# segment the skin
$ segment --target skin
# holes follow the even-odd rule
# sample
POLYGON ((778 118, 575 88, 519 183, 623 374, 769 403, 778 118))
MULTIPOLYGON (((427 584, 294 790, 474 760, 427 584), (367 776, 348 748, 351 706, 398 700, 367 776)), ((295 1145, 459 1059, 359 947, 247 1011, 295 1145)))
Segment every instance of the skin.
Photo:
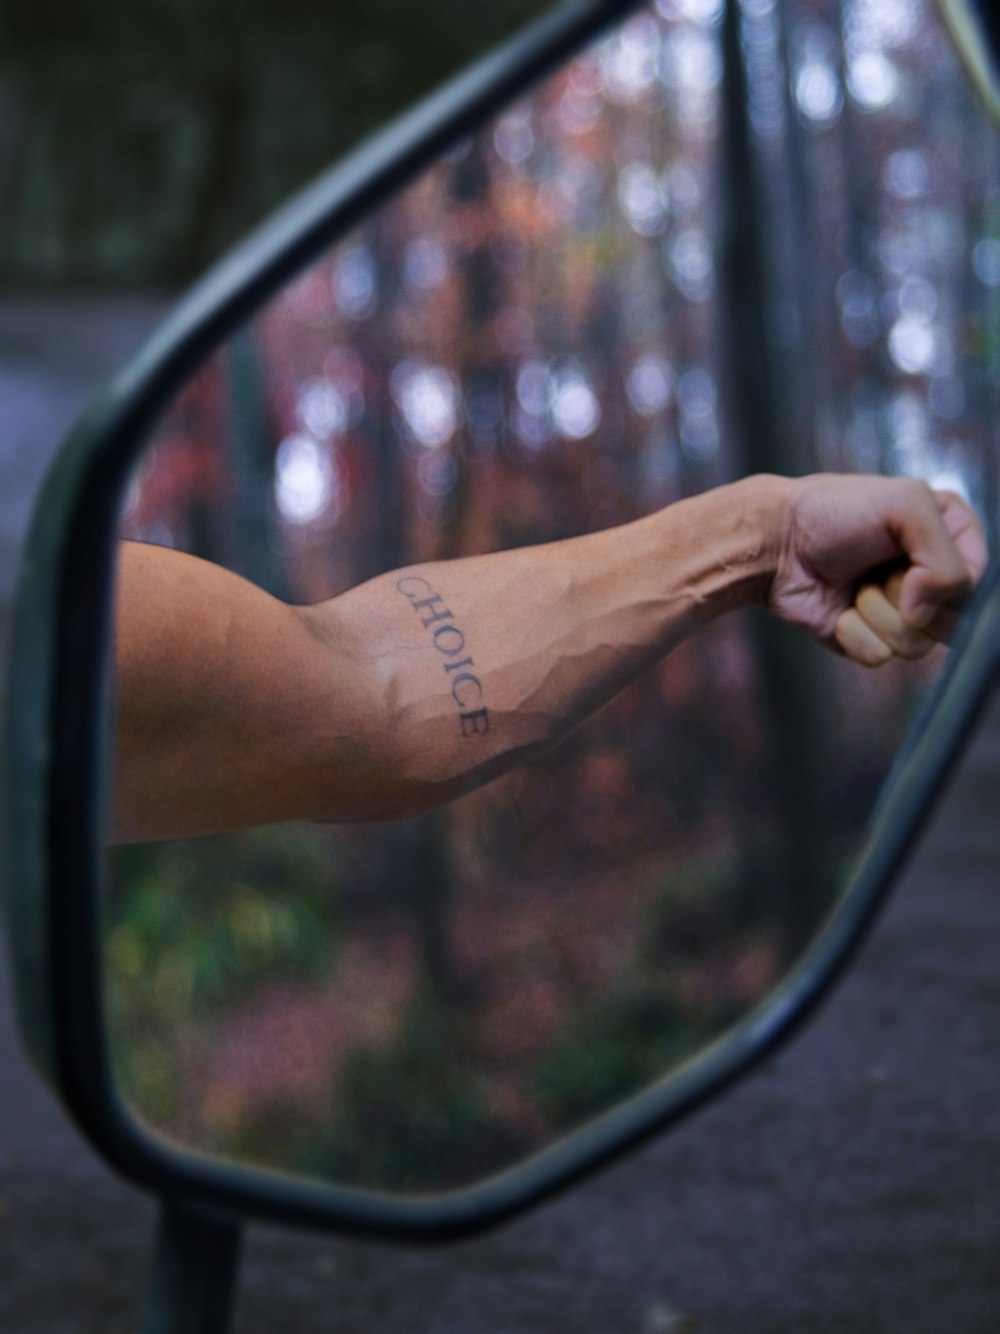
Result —
POLYGON ((372 820, 413 816, 488 781, 563 737, 691 633, 728 610, 755 605, 797 625, 822 645, 866 666, 921 657, 951 633, 959 610, 986 565, 986 547, 976 517, 960 497, 909 479, 821 475, 799 479, 757 476, 679 502, 634 523, 567 541, 394 571, 314 606, 290 607, 218 566, 167 549, 131 543, 121 545, 117 610, 117 709, 113 836, 118 842, 180 837, 237 829, 285 819, 372 820))

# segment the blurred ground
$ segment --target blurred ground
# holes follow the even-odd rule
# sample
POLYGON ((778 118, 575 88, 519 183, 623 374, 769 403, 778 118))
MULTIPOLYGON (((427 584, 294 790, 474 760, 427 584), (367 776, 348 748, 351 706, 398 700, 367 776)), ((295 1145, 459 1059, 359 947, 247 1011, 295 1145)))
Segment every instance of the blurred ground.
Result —
MULTIPOLYGON (((238 1332, 389 1331, 398 1334, 788 1334, 993 1334, 1000 1326, 1000 1066, 1000 900, 995 879, 1000 846, 1000 712, 994 711, 867 951, 824 1013, 786 1053, 707 1113, 563 1199, 483 1240, 433 1251, 388 1249, 270 1229, 252 1229, 241 1280, 238 1332)), ((0 978, 0 1330, 18 1334, 125 1334, 138 1328, 153 1208, 99 1165, 26 1067, 18 1051, 4 958, 0 978)), ((0 305, 0 616, 6 619, 15 557, 35 488, 60 435, 101 376, 127 354, 158 313, 152 305, 0 305)))

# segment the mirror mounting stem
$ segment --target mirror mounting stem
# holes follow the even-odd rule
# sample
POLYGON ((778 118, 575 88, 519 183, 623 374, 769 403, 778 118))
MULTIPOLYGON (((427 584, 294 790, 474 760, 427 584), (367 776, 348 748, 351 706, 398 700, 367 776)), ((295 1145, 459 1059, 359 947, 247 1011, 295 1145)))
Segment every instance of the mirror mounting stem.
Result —
POLYGON ((242 1233, 242 1224, 230 1217, 207 1213, 180 1201, 164 1199, 161 1204, 156 1234, 144 1334, 227 1334, 231 1323, 242 1233))

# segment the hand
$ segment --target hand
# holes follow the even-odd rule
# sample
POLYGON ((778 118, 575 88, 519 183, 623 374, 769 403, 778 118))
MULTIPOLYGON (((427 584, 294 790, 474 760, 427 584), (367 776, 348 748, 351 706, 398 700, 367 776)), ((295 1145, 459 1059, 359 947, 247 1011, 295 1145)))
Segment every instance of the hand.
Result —
POLYGON ((948 641, 961 608, 987 564, 987 550, 980 525, 969 505, 952 491, 932 491, 925 483, 909 478, 821 475, 793 481, 787 501, 781 555, 770 588, 768 605, 777 615, 802 627, 825 646, 867 666, 877 666, 895 657, 920 658, 938 642, 948 641))

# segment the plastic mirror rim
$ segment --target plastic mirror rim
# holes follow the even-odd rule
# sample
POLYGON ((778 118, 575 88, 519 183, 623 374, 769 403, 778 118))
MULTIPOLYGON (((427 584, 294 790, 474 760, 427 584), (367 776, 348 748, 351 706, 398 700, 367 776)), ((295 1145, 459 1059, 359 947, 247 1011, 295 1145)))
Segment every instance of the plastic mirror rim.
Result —
POLYGON ((203 358, 296 272, 423 167, 619 18, 639 7, 637 0, 583 0, 553 11, 473 66, 345 159, 226 257, 191 293, 92 405, 59 453, 38 501, 22 567, 12 635, 6 711, 4 821, 10 947, 22 1034, 30 1055, 95 1148, 111 1166, 139 1187, 221 1213, 414 1240, 461 1236, 488 1227, 567 1186, 704 1104, 777 1049, 828 993, 866 936, 917 834, 990 696, 1000 662, 1000 579, 993 567, 979 590, 928 708, 895 768, 855 878, 823 931, 791 974, 749 1017, 684 1067, 526 1161, 484 1182, 442 1195, 407 1199, 311 1182, 180 1150, 143 1128, 113 1084, 104 1016, 100 929, 102 832, 112 595, 117 514, 128 472, 158 412, 203 358))

